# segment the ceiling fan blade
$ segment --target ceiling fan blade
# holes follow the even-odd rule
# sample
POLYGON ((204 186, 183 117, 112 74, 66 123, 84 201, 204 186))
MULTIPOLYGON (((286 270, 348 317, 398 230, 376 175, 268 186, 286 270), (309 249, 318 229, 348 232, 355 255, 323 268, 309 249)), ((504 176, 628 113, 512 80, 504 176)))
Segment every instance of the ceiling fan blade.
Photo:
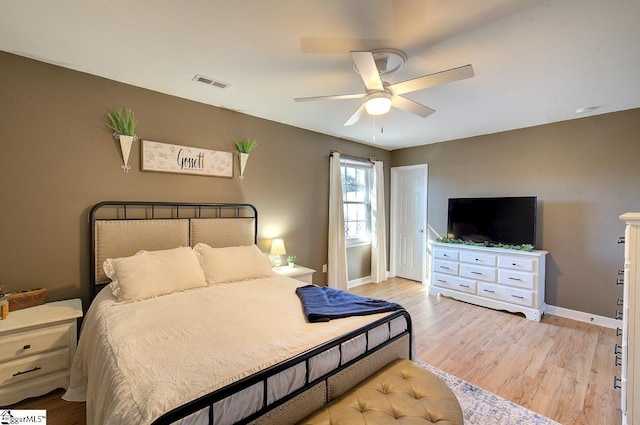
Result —
POLYGON ((362 39, 340 38, 303 37, 300 42, 301 46, 301 53, 308 53, 335 54, 341 54, 353 50, 372 50, 380 46, 394 45, 393 40, 381 39, 362 39))
POLYGON ((380 91, 384 90, 383 84, 372 53, 364 51, 351 51, 351 55, 358 71, 362 79, 367 91, 380 91))
POLYGON ((361 98, 367 95, 364 92, 359 94, 352 94, 336 95, 320 96, 312 97, 294 98, 294 102, 316 101, 325 100, 335 100, 350 99, 361 98))
POLYGON ((455 68, 440 72, 397 83, 389 86, 388 89, 395 95, 399 95, 451 82, 473 77, 474 73, 472 65, 466 65, 461 67, 455 68))
POLYGON ((392 106, 397 108, 414 114, 424 118, 435 112, 435 110, 421 104, 408 99, 401 96, 394 96, 392 99, 392 106))
POLYGON ((364 102, 354 113, 344 124, 344 126, 350 126, 356 123, 361 117, 364 113, 365 111, 365 107, 364 102))

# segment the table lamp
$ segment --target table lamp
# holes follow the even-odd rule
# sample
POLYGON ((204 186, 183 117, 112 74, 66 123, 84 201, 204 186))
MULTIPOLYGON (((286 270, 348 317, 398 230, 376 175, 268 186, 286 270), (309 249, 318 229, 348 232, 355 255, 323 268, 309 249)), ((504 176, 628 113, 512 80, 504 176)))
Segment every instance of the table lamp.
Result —
POLYGON ((277 238, 272 240, 270 254, 275 255, 274 262, 275 267, 280 267, 282 263, 281 259, 281 255, 287 254, 283 240, 283 239, 277 238))

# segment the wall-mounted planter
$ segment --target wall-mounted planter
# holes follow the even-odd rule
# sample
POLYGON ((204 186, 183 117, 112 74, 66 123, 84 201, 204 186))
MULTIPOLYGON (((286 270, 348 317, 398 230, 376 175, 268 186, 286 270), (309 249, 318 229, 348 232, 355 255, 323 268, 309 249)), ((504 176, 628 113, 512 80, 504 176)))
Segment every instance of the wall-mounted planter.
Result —
POLYGON ((120 108, 107 114, 108 122, 106 123, 107 127, 114 131, 113 136, 120 141, 121 152, 123 159, 123 164, 121 167, 124 173, 128 173, 131 167, 128 165, 128 161, 132 144, 137 138, 135 134, 135 129, 137 125, 133 111, 129 108, 120 108))
POLYGON ((121 167, 124 173, 128 173, 131 168, 132 167, 128 165, 128 161, 130 154, 132 143, 137 140, 136 135, 128 136, 130 135, 122 135, 114 134, 114 136, 118 138, 120 143, 121 151, 123 160, 123 164, 121 167))
POLYGON ((244 177, 244 173, 249 156, 250 153, 257 145, 256 141, 252 139, 244 139, 233 142, 238 150, 239 166, 239 180, 243 181, 244 177))
POLYGON ((244 173, 247 162, 249 158, 249 154, 247 153, 238 152, 239 162, 239 181, 243 181, 244 177, 244 173))

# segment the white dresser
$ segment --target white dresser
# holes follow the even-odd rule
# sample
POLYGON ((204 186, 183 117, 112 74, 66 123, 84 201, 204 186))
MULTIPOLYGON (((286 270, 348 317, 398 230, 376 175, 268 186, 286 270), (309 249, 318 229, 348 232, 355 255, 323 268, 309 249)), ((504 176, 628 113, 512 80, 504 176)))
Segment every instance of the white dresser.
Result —
POLYGON ((622 321, 623 319, 621 353, 621 379, 615 378, 613 386, 621 388, 621 399, 622 421, 623 425, 634 424, 634 416, 637 416, 636 421, 640 420, 640 351, 638 347, 640 343, 640 290, 640 271, 638 270, 640 261, 640 213, 627 213, 619 217, 626 223, 625 234, 624 265, 624 287, 622 321))
POLYGON ((433 242, 432 249, 430 288, 430 295, 442 294, 463 301, 490 308, 525 314, 527 319, 539 321, 546 310, 545 297, 545 262, 547 251, 536 250, 529 252, 497 248, 491 248, 433 242))
POLYGON ((81 299, 65 300, 10 312, 6 320, 0 320, 0 406, 10 405, 29 397, 40 396, 58 388, 67 388, 69 383, 69 369, 76 349, 77 333, 77 318, 82 316, 81 299))

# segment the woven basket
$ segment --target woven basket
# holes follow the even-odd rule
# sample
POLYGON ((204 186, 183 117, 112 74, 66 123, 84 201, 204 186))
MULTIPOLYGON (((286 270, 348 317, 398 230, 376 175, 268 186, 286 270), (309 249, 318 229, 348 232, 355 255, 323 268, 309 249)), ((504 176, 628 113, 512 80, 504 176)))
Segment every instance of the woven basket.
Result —
POLYGON ((9 303, 9 311, 13 311, 44 304, 46 301, 47 288, 37 288, 34 289, 6 294, 5 297, 9 303))

